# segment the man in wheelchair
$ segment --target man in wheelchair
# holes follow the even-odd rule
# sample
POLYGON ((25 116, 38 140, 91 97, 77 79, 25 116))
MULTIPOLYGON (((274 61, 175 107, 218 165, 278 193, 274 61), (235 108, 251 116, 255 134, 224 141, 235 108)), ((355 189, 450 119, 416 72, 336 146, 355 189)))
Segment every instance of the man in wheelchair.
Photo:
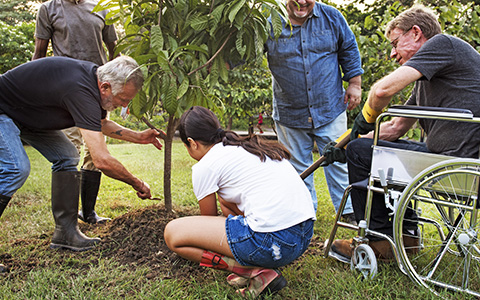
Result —
MULTIPOLYGON (((395 94, 415 81, 414 90, 405 105, 469 109, 475 116, 480 116, 480 54, 471 46, 461 39, 441 33, 441 28, 436 16, 432 11, 420 5, 416 5, 399 15, 387 25, 386 34, 392 46, 390 57, 395 59, 401 66, 393 72, 376 82, 372 87, 361 113, 357 115, 352 129, 351 140, 346 150, 339 148, 329 152, 333 157, 335 151, 341 151, 346 155, 350 184, 365 180, 370 174, 372 158, 372 131, 377 117, 389 103, 395 94), (356 137, 367 134, 361 138, 356 137)), ((474 158, 479 158, 480 134, 480 125, 473 123, 454 123, 446 121, 422 119, 419 123, 428 136, 426 143, 399 140, 413 125, 417 119, 400 117, 395 117, 389 121, 381 124, 379 145, 410 150, 435 153, 452 156, 474 158)), ((389 214, 391 210, 386 208, 383 195, 374 192, 369 229, 393 236, 393 223, 389 214)), ((331 247, 331 255, 344 262, 349 261, 353 251, 352 240, 335 240, 331 247)), ((367 190, 353 189, 351 195, 356 221, 364 220, 367 190)), ((393 259, 393 253, 388 241, 368 236, 370 245, 379 259, 393 259)), ((415 238, 404 238, 404 245, 419 243, 415 238)), ((412 228, 403 228, 415 236, 416 225, 412 228)))

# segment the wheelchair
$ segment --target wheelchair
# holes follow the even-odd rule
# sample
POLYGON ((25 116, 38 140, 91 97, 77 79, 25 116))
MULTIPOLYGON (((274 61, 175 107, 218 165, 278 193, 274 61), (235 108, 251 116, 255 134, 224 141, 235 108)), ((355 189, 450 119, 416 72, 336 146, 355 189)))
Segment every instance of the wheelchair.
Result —
POLYGON ((377 118, 373 143, 373 152, 370 176, 366 182, 350 184, 345 191, 329 239, 325 246, 324 258, 328 256, 338 228, 341 227, 358 231, 358 235, 353 239, 355 247, 350 262, 351 269, 361 272, 364 278, 373 278, 377 273, 377 259, 373 250, 368 244, 368 236, 378 237, 388 241, 401 271, 419 285, 427 288, 436 294, 438 289, 447 289, 480 297, 480 260, 479 225, 480 159, 457 158, 449 156, 383 147, 378 145, 380 123, 387 117, 406 117, 480 123, 480 119, 467 110, 404 106, 393 106, 377 118), (369 229, 373 193, 383 194, 386 207, 390 208, 393 221, 393 237, 369 229), (367 188, 365 216, 357 225, 341 222, 340 218, 351 190, 357 188, 367 188), (416 238, 416 243, 408 245, 404 241, 410 238, 416 238), (416 231, 404 229, 410 224, 416 225, 416 231))

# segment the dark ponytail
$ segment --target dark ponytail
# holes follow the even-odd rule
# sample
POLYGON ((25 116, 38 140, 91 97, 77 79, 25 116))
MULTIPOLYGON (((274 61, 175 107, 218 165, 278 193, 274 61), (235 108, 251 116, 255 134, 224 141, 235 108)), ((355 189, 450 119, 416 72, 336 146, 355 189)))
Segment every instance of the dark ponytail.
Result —
POLYGON ((274 160, 290 159, 290 154, 284 146, 274 141, 270 141, 256 135, 245 137, 241 137, 236 133, 232 131, 222 129, 218 120, 214 113, 204 107, 194 106, 185 112, 182 116, 179 124, 177 128, 179 131, 181 140, 188 148, 190 145, 187 139, 191 138, 200 143, 206 146, 213 145, 220 142, 226 145, 240 146, 250 153, 259 157, 264 162, 267 156, 274 160))

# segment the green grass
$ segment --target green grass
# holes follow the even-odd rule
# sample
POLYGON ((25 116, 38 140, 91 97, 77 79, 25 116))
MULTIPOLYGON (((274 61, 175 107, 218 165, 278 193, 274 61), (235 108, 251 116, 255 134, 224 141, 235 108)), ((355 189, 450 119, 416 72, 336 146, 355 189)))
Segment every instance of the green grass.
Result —
MULTIPOLYGON (((148 268, 131 268, 127 265, 120 265, 112 260, 98 257, 93 250, 87 256, 74 253, 58 253, 47 248, 54 226, 50 203, 50 165, 37 151, 27 147, 27 153, 31 159, 32 171, 26 183, 16 194, 0 220, 0 263, 4 252, 14 257, 19 261, 28 261, 33 253, 40 264, 24 276, 0 275, 0 299, 238 299, 232 288, 225 283, 225 274, 214 270, 206 273, 212 276, 206 283, 199 284, 191 279, 177 280, 159 278, 147 279, 148 268)), ((380 264, 377 277, 372 280, 363 280, 359 273, 352 272, 349 266, 322 256, 316 252, 302 256, 300 261, 282 269, 289 285, 276 296, 267 299, 438 299, 426 289, 417 286, 400 271, 396 263, 380 264)), ((111 153, 133 173, 151 185, 153 197, 163 197, 163 151, 159 151, 150 145, 117 144, 108 146, 111 153)), ((102 184, 96 209, 100 215, 114 218, 131 211, 160 203, 156 201, 138 199, 133 189, 124 183, 102 176, 102 184)), ((189 157, 182 144, 175 141, 173 151, 172 191, 174 207, 195 206, 197 202, 192 191, 190 170, 195 161, 189 157)), ((335 215, 328 193, 322 170, 315 172, 315 180, 319 202, 317 218, 315 225, 315 238, 322 241, 328 238, 335 215)), ((340 228, 337 237, 351 237, 355 232, 340 228)), ((446 298, 463 299, 461 295, 446 294, 446 298)))

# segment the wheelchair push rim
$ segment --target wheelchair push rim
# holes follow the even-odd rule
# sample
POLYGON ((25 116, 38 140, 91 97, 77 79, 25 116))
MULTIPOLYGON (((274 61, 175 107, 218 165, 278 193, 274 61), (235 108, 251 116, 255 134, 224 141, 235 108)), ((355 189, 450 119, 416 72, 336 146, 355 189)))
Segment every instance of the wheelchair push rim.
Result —
POLYGON ((399 262, 413 281, 422 286, 426 287, 438 295, 438 291, 444 289, 480 296, 480 243, 478 237, 480 229, 480 220, 478 220, 480 175, 480 161, 472 159, 453 159, 438 163, 419 173, 405 189, 400 199, 394 221, 394 238, 399 256, 399 262))

